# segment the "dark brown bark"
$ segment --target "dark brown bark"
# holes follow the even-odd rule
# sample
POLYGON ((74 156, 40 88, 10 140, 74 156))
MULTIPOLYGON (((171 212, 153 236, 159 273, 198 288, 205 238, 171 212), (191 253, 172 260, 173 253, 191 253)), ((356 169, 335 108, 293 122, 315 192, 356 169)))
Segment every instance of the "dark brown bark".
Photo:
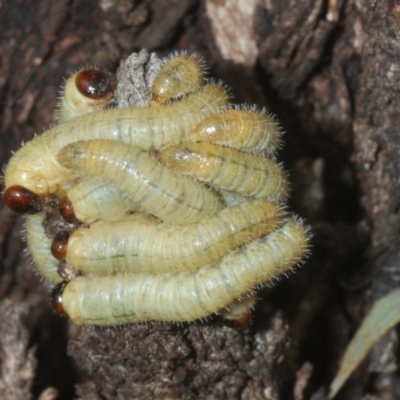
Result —
MULTIPOLYGON (((30 139, 53 121, 59 85, 63 78, 83 65, 96 65, 114 72, 121 59, 143 48, 164 55, 177 48, 201 54, 210 67, 210 76, 222 79, 231 87, 237 101, 266 106, 278 116, 286 133, 282 157, 293 181, 291 206, 312 225, 314 239, 312 257, 296 274, 263 292, 251 325, 240 331, 226 325, 216 318, 203 324, 177 325, 153 323, 106 330, 78 328, 52 314, 47 303, 48 290, 35 274, 23 252, 22 220, 2 205, 0 232, 0 301, 2 334, 0 340, 0 390, 10 398, 55 398, 49 387, 56 387, 61 399, 161 398, 256 399, 269 398, 324 399, 344 348, 373 301, 397 285, 400 276, 399 215, 400 191, 399 72, 400 68, 399 23, 400 7, 395 1, 341 0, 258 1, 228 2, 214 0, 194 1, 61 0, 55 2, 18 0, 0 3, 0 115, 1 130, 0 163, 6 163, 21 141, 30 139)), ((357 372, 339 395, 339 399, 357 399, 368 393, 380 399, 397 398, 399 380, 380 354, 397 339, 393 333, 357 372), (368 374, 368 365, 373 367, 375 374, 368 374)))

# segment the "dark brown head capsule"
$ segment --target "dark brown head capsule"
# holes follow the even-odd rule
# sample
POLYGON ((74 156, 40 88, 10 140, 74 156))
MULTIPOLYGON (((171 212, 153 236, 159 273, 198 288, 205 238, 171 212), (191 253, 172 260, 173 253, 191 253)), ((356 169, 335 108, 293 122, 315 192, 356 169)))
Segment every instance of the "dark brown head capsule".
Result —
POLYGON ((67 283, 66 282, 62 282, 58 284, 57 284, 54 288, 51 295, 51 306, 54 311, 58 314, 63 316, 67 315, 62 303, 62 295, 65 287, 67 283))
POLYGON ((5 202, 9 208, 15 212, 20 213, 29 214, 33 214, 41 211, 42 209, 41 201, 39 196, 33 192, 19 185, 15 185, 6 189, 4 194, 4 198, 5 202))
POLYGON ((108 96, 113 95, 116 87, 116 83, 115 79, 113 75, 107 72, 95 69, 89 69, 81 71, 76 77, 75 80, 76 86, 80 93, 86 97, 94 100, 101 99, 108 96))
POLYGON ((68 241, 70 234, 69 232, 65 231, 60 231, 62 232, 57 233, 53 240, 51 247, 51 252, 53 256, 57 259, 61 260, 65 260, 66 255, 68 247, 68 241))
POLYGON ((72 203, 71 202, 68 198, 64 198, 59 204, 59 211, 61 215, 66 221, 71 223, 75 222, 75 215, 72 203))

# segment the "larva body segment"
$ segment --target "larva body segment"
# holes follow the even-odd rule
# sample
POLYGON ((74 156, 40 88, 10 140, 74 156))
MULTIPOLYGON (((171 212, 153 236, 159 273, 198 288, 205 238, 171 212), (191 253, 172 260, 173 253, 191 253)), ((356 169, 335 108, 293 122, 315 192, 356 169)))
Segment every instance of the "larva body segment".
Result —
POLYGON ((61 150, 58 156, 60 164, 76 173, 96 177, 115 186, 135 202, 140 203, 143 210, 157 217, 163 221, 179 224, 185 224, 199 221, 202 217, 213 214, 220 210, 223 205, 219 197, 208 188, 188 177, 181 176, 172 170, 165 167, 156 160, 149 154, 133 146, 129 147, 120 142, 105 140, 91 140, 72 143, 61 150))
POLYGON ((287 271, 299 262, 306 253, 308 241, 308 233, 306 228, 293 217, 279 229, 231 253, 220 262, 214 265, 201 268, 193 272, 169 273, 134 273, 118 274, 106 277, 84 276, 78 277, 67 284, 62 295, 62 303, 65 311, 74 322, 80 325, 96 325, 105 326, 141 322, 148 320, 173 321, 179 322, 190 321, 206 317, 229 305, 256 286, 265 283, 287 271))
POLYGON ((222 111, 207 118, 197 125, 195 129, 190 134, 188 140, 194 142, 211 142, 220 145, 232 147, 243 151, 254 152, 265 152, 265 154, 273 154, 280 145, 281 134, 277 122, 270 116, 264 113, 252 110, 240 109, 230 109, 222 111))
POLYGON ((272 160, 263 158, 226 147, 222 147, 211 143, 201 142, 197 143, 186 143, 170 146, 160 153, 159 159, 162 164, 209 184, 217 188, 235 192, 246 197, 266 198, 270 201, 277 203, 285 202, 289 189, 286 175, 282 167, 272 160))
POLYGON ((5 180, 6 188, 15 185, 20 185, 38 194, 59 193, 63 191, 63 184, 74 177, 57 162, 55 156, 60 150, 70 143, 81 140, 108 139, 119 141, 147 150, 161 149, 169 145, 185 141, 190 131, 205 118, 214 113, 227 104, 228 97, 225 91, 220 85, 213 84, 205 86, 188 98, 178 102, 162 106, 104 110, 82 116, 55 126, 32 140, 23 147, 19 149, 11 159, 5 173, 5 180))
POLYGON ((140 205, 129 198, 116 187, 99 179, 93 178, 86 178, 76 184, 67 192, 67 196, 72 204, 76 218, 80 221, 89 224, 99 220, 108 221, 118 221, 123 219, 129 212, 136 211, 141 209, 140 205))
POLYGON ((169 59, 161 69, 154 81, 152 88, 153 101, 157 103, 162 103, 170 99, 179 97, 195 91, 203 84, 203 71, 199 61, 191 56, 181 55, 169 59))
POLYGON ((115 78, 111 73, 94 69, 86 69, 73 74, 66 80, 61 101, 60 108, 59 122, 64 122, 77 117, 96 111, 104 109, 107 105, 113 101, 116 88, 116 82, 115 78))
POLYGON ((117 272, 180 272, 194 270, 217 261, 237 247, 266 234, 275 229, 283 218, 283 212, 273 204, 263 200, 250 200, 237 206, 225 208, 216 215, 204 218, 198 223, 185 226, 167 226, 153 219, 140 214, 130 216, 128 220, 117 222, 113 224, 100 222, 94 224, 89 228, 82 227, 73 233, 69 239, 66 260, 68 264, 88 274, 93 274, 97 276, 105 276, 117 272))
POLYGON ((57 274, 58 262, 51 254, 50 249, 52 244, 52 240, 46 236, 44 226, 43 228, 44 213, 36 213, 38 214, 28 215, 26 219, 26 232, 28 247, 33 260, 36 266, 43 276, 49 281, 55 285, 63 279, 57 274))

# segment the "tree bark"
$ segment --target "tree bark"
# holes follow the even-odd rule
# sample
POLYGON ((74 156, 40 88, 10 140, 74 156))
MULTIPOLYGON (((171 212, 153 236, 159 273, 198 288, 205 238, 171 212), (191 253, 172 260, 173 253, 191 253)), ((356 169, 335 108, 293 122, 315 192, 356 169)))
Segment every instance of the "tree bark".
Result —
MULTIPOLYGON (((212 77, 223 80, 232 89, 233 101, 266 107, 278 117, 285 133, 285 145, 280 155, 292 179, 291 207, 311 224, 314 237, 311 257, 294 275, 261 292, 251 325, 241 330, 228 326, 216 317, 202 323, 180 325, 151 323, 104 330, 80 328, 52 314, 48 305, 49 289, 34 271, 23 251, 23 221, 2 205, 0 233, 0 327, 0 390, 8 399, 31 398, 58 399, 170 398, 183 399, 324 399, 344 349, 374 300, 396 287, 400 274, 400 183, 399 81, 400 75, 400 7, 395 1, 315 0, 284 1, 278 0, 193 1, 61 0, 56 2, 19 0, 0 3, 0 139, 0 163, 6 164, 15 149, 54 122, 59 87, 63 77, 85 65, 94 65, 115 72, 120 60, 143 48, 163 56, 181 48, 203 56, 212 77)), ((394 374, 396 333, 389 334, 336 398, 357 399, 369 394, 380 399, 392 399, 398 391, 398 377, 394 374)))

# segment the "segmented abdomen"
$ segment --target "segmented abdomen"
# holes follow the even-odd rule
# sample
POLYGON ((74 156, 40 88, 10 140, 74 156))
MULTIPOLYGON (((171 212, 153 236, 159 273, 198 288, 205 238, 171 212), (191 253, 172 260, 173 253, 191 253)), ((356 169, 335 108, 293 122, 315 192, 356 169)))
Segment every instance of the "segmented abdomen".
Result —
POLYGON ((225 208, 217 215, 203 218, 199 223, 182 227, 178 226, 166 226, 154 219, 141 214, 129 216, 126 220, 113 223, 103 222, 93 223, 90 228, 81 228, 74 232, 68 240, 67 263, 74 266, 87 274, 93 274, 99 276, 110 275, 114 272, 182 272, 196 269, 219 260, 235 248, 266 234, 275 229, 283 218, 283 212, 273 204, 263 200, 251 200, 237 206, 225 208))
POLYGON ((213 214, 221 209, 223 205, 217 194, 189 177, 184 177, 170 169, 166 168, 149 154, 138 149, 133 146, 127 146, 120 142, 105 140, 93 140, 91 141, 80 141, 70 144, 61 150, 58 156, 59 162, 65 167, 72 170, 77 174, 96 177, 115 186, 135 202, 140 203, 143 210, 155 216, 164 221, 179 224, 192 223, 207 215, 213 214))
POLYGON ((164 165, 207 183, 217 188, 235 192, 244 196, 259 198, 264 198, 276 203, 284 203, 288 195, 288 182, 284 170, 275 161, 226 147, 222 147, 211 143, 184 143, 168 147, 160 153, 159 159, 164 165))
POLYGON ((227 306, 256 286, 267 282, 288 270, 301 260, 306 252, 308 241, 308 230, 295 219, 290 219, 283 227, 231 253, 215 265, 204 267, 194 272, 168 273, 128 273, 105 277, 84 276, 76 278, 68 283, 62 296, 62 302, 67 313, 76 324, 102 325, 104 326, 140 322, 147 320, 180 321, 190 321, 206 317, 227 306))

